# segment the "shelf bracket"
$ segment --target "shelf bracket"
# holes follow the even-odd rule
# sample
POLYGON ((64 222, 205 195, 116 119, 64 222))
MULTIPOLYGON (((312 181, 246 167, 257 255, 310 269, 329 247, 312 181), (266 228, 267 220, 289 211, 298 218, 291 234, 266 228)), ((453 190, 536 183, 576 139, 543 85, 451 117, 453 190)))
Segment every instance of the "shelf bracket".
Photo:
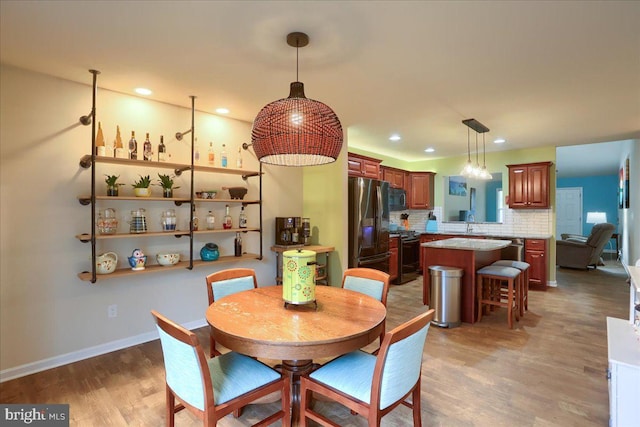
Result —
POLYGON ((182 173, 183 172, 191 169, 192 168, 188 166, 184 166, 186 167, 176 168, 174 169, 174 173, 176 176, 180 176, 182 173))
POLYGON ((92 155, 84 155, 80 160, 79 164, 82 168, 86 169, 92 166, 93 162, 93 160, 92 155))

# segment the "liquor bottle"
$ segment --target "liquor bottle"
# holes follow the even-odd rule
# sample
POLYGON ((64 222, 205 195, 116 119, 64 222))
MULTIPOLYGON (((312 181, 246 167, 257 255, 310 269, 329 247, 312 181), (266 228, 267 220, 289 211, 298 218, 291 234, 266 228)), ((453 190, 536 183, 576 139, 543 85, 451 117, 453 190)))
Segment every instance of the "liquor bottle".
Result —
POLYGON ((166 160, 166 147, 163 141, 163 135, 161 135, 160 138, 160 142, 158 148, 158 161, 161 162, 165 162, 166 160))
POLYGON ((98 128, 96 137, 95 142, 95 146, 96 155, 99 156, 105 156, 106 154, 106 148, 103 133, 100 122, 98 122, 98 128))
POLYGON ((226 148, 225 144, 222 145, 221 160, 221 167, 226 168, 227 166, 227 155, 226 148))
POLYGON ((192 204, 192 217, 191 221, 192 225, 192 230, 194 231, 198 231, 198 217, 197 217, 195 204, 192 204))
POLYGON ((137 142, 135 138, 135 131, 131 131, 131 138, 129 141, 129 147, 128 145, 129 153, 129 158, 135 160, 137 160, 137 142))
POLYGON ((236 237, 234 241, 234 254, 237 258, 238 257, 242 256, 242 240, 240 232, 236 232, 236 237))
POLYGON ((230 214, 230 210, 229 205, 226 205, 225 210, 226 208, 226 211, 223 222, 223 228, 226 229, 230 229, 233 227, 233 223, 232 218, 230 214))
POLYGON ((199 163, 200 157, 199 146, 197 141, 197 137, 195 138, 194 157, 194 162, 195 164, 199 163))
POLYGON ((242 169, 243 165, 242 155, 241 153, 242 147, 239 147, 238 150, 238 155, 236 161, 236 168, 241 169, 242 169))
POLYGON ((241 210, 239 216, 239 222, 238 224, 239 228, 247 228, 247 217, 244 209, 245 209, 243 205, 241 208, 241 210))
POLYGON ((117 126, 117 131, 114 143, 115 148, 114 155, 117 158, 126 158, 123 145, 119 126, 117 126))
POLYGON ((213 144, 211 141, 209 146, 208 153, 208 161, 209 165, 213 166, 215 157, 214 154, 213 144))
POLYGON ((206 226, 208 230, 213 230, 214 228, 215 221, 215 217, 212 211, 208 211, 208 213, 206 219, 206 226))
POLYGON ((153 155, 152 149, 152 145, 149 139, 149 134, 147 131, 146 136, 146 138, 143 145, 143 159, 147 161, 152 161, 152 153, 153 155))

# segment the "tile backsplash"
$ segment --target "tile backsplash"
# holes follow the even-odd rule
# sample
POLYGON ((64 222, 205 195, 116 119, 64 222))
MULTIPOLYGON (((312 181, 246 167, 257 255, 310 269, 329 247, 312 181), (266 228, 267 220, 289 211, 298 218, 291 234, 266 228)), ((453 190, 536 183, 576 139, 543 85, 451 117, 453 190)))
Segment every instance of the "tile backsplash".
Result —
MULTIPOLYGON (((504 223, 473 223, 473 232, 503 235, 526 236, 531 235, 541 236, 553 234, 552 229, 552 209, 526 210, 521 210, 505 209, 504 223)), ((405 210, 407 211, 390 212, 390 221, 401 225, 400 213, 409 213, 409 219, 410 229, 420 233, 425 231, 429 210, 405 210)), ((438 225, 438 232, 465 232, 467 228, 467 224, 463 222, 458 223, 442 222, 442 207, 434 207, 433 212, 437 219, 438 225)))

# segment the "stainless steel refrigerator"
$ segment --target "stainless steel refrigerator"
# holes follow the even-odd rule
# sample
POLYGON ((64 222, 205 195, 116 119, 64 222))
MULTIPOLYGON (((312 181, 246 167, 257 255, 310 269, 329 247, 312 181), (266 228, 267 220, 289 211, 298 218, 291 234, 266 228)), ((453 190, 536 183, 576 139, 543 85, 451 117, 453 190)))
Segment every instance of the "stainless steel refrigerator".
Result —
POLYGON ((389 182, 363 178, 349 177, 348 184, 349 216, 348 220, 349 234, 348 238, 349 244, 349 268, 358 267, 366 267, 380 270, 389 273, 389 182))

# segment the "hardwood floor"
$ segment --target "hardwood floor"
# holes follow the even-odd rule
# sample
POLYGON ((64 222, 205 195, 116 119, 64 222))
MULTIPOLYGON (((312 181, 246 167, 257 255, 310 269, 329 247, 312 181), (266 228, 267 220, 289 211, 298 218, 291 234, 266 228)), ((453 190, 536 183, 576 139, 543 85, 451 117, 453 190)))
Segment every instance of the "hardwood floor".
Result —
MULTIPOLYGON (((529 311, 511 331, 507 328, 506 309, 499 309, 472 326, 467 324, 449 330, 431 326, 424 354, 422 381, 422 417, 424 426, 608 426, 608 413, 606 317, 628 317, 628 287, 622 266, 609 260, 606 266, 590 272, 560 269, 557 276, 558 286, 545 292, 530 292, 529 311)), ((164 426, 164 369, 159 341, 155 341, 0 384, 0 403, 70 403, 71 426, 164 426)), ((427 309, 421 303, 421 279, 404 285, 391 287, 389 295, 387 330, 427 309)), ((365 426, 366 420, 331 402, 317 402, 316 408, 344 426, 365 426)), ((226 417, 220 426, 245 426, 257 421, 259 415, 274 409, 272 405, 249 405, 239 419, 226 417)), ((411 411, 401 406, 383 418, 382 426, 411 426, 411 411)), ((175 417, 177 426, 195 426, 202 424, 184 410, 175 417)), ((208 346, 208 329, 203 328, 196 331, 204 346, 208 346)))

